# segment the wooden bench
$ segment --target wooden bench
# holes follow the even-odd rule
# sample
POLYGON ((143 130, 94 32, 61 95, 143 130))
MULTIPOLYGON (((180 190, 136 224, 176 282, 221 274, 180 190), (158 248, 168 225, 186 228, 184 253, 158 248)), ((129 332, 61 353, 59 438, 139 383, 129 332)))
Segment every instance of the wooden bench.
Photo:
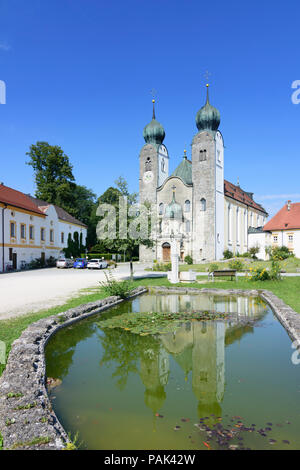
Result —
POLYGON ((234 277, 236 281, 237 271, 235 270, 230 270, 226 269, 228 270, 217 270, 213 271, 208 274, 208 278, 212 278, 214 281, 215 277, 231 277, 231 279, 232 281, 234 277))

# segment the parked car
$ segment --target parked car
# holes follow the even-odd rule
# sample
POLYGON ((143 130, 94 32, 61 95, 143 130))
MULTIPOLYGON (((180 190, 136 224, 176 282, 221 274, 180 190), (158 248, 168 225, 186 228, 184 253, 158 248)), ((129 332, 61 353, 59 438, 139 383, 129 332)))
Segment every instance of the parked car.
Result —
POLYGON ((76 268, 86 268, 87 266, 87 260, 84 258, 77 258, 74 263, 73 267, 76 268))
POLYGON ((88 269, 103 269, 108 267, 108 264, 106 260, 94 259, 92 259, 88 261, 87 266, 88 269))
POLYGON ((66 268, 73 267, 74 261, 71 259, 65 258, 61 258, 56 261, 56 267, 59 268, 66 268))

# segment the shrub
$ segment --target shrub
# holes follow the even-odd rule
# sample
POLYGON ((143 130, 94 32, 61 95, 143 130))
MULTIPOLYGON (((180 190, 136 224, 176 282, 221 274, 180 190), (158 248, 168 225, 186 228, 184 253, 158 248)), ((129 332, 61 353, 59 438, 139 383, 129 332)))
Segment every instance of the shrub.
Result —
POLYGON ((270 274, 267 270, 266 268, 260 267, 261 268, 254 269, 250 268, 250 278, 248 278, 252 281, 261 281, 270 280, 271 278, 270 274))
POLYGON ((217 265, 219 264, 213 263, 211 264, 210 264, 209 268, 209 272, 212 272, 218 270, 219 266, 217 265))
POLYGON ((241 256, 247 258, 251 257, 250 253, 248 252, 243 253, 241 256))
POLYGON ((239 271, 241 271, 243 270, 245 266, 243 262, 237 259, 236 259, 229 261, 229 268, 232 269, 239 271))
POLYGON ((291 256, 291 254, 289 250, 286 246, 281 246, 283 247, 276 247, 272 248, 271 253, 271 259, 276 260, 282 260, 287 258, 291 256))
POLYGON ((153 266, 153 271, 164 271, 164 272, 172 270, 171 269, 171 262, 167 263, 155 263, 153 266))
POLYGON ((124 298, 128 297, 129 293, 133 289, 133 285, 132 281, 128 280, 118 281, 114 278, 112 273, 110 270, 107 275, 106 271, 105 273, 106 281, 104 281, 100 282, 100 284, 105 293, 110 296, 119 296, 124 299, 124 298))
POLYGON ((258 253, 260 249, 259 246, 254 246, 249 249, 249 253, 251 257, 251 258, 256 259, 257 259, 257 256, 256 256, 258 253))
POLYGON ((55 267, 56 265, 56 259, 52 256, 50 256, 46 261, 46 265, 49 267, 55 267))
POLYGON ((187 255, 184 260, 186 263, 190 265, 193 264, 193 260, 191 256, 189 255, 187 255))
POLYGON ((223 255, 224 259, 228 259, 233 258, 233 252, 228 249, 227 249, 223 251, 223 255))

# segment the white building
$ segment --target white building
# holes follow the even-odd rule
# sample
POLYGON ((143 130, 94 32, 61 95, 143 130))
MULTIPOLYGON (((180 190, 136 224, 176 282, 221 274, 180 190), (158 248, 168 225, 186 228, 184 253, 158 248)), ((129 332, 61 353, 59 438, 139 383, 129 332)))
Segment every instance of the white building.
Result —
POLYGON ((249 231, 249 247, 255 246, 259 246, 260 250, 257 256, 262 259, 267 259, 267 256, 265 252, 265 247, 272 247, 270 248, 286 246, 297 258, 300 258, 300 203, 292 203, 289 200, 277 213, 274 217, 258 230, 253 230, 249 231))
POLYGON ((82 236, 83 245, 86 244, 87 226, 75 218, 59 207, 37 199, 8 187, 0 183, 0 272, 6 271, 9 265, 16 269, 20 269, 23 265, 37 258, 41 258, 45 261, 51 257, 57 259, 61 253, 63 248, 66 248, 69 234, 73 237, 75 232, 82 236))

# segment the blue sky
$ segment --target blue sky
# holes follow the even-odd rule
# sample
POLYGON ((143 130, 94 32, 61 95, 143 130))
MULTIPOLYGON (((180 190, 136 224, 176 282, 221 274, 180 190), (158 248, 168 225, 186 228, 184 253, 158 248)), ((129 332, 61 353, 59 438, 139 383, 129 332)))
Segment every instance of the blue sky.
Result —
POLYGON ((157 0, 146 1, 140 0, 113 1, 91 0, 0 0, 0 80, 5 81, 7 89, 6 104, 0 106, 0 179, 6 185, 22 191, 34 193, 35 188, 32 168, 26 165, 26 153, 32 143, 41 140, 61 146, 73 164, 76 181, 92 189, 99 195, 121 175, 127 179, 131 191, 138 191, 138 155, 143 143, 142 130, 152 117, 151 88, 157 90, 156 114, 166 131, 165 143, 170 154, 171 171, 180 163, 185 146, 190 157, 192 136, 196 133, 195 116, 205 100, 205 70, 210 72, 210 100, 221 112, 221 129, 225 142, 225 178, 234 183, 239 179, 242 188, 255 193, 255 198, 273 215, 287 199, 300 202, 300 106, 292 103, 292 82, 300 78, 299 20, 300 2, 241 1, 157 0))

